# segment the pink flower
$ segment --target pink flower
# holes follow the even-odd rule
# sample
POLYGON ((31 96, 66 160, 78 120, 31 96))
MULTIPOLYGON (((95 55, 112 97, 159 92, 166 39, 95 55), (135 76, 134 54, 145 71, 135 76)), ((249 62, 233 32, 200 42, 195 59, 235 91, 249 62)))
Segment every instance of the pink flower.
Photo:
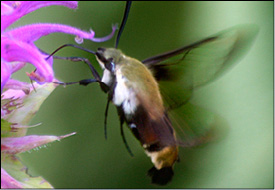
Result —
POLYGON ((54 78, 54 72, 52 68, 53 59, 45 60, 46 56, 33 43, 40 38, 49 34, 58 32, 71 34, 76 36, 76 42, 81 43, 84 39, 88 39, 97 42, 105 41, 111 38, 116 30, 116 26, 113 26, 111 35, 101 38, 94 38, 95 34, 94 31, 86 32, 70 26, 60 24, 42 23, 29 25, 9 30, 6 28, 23 16, 35 10, 46 6, 57 5, 62 5, 73 9, 77 8, 77 2, 73 1, 2 1, 1 4, 1 92, 10 78, 11 74, 24 67, 26 63, 31 63, 36 67, 36 71, 30 74, 29 75, 31 79, 41 84, 47 82, 51 82, 54 78))
POLYGON ((77 8, 77 2, 73 1, 1 1, 1 188, 51 188, 52 186, 41 177, 30 177, 26 172, 26 167, 21 163, 16 154, 40 147, 45 146, 45 144, 73 135, 74 133, 62 136, 39 136, 37 135, 25 136, 27 129, 33 126, 27 126, 44 101, 55 88, 57 86, 51 82, 55 80, 53 68, 53 58, 46 59, 47 56, 33 43, 40 38, 49 34, 58 32, 71 34, 75 36, 76 42, 82 43, 83 39, 87 39, 97 42, 105 41, 111 38, 116 30, 116 26, 113 26, 111 34, 102 38, 94 38, 95 33, 91 30, 87 32, 81 30, 70 26, 60 24, 46 23, 32 24, 8 30, 8 27, 25 15, 40 8, 53 5, 60 5, 73 9, 77 8), (33 90, 32 85, 28 83, 12 79, 12 74, 24 67, 28 62, 37 68, 32 73, 28 73, 29 78, 35 81, 34 86, 36 90, 33 90))

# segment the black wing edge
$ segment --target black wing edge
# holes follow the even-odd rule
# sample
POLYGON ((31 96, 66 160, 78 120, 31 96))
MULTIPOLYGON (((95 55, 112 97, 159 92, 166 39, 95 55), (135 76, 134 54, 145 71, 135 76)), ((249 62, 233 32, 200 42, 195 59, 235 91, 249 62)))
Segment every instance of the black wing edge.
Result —
POLYGON ((218 37, 210 37, 206 39, 205 39, 190 45, 174 50, 164 53, 148 58, 142 61, 142 63, 148 66, 149 68, 155 64, 165 60, 169 58, 179 54, 183 52, 197 47, 205 43, 215 40, 218 37))
POLYGON ((192 44, 185 46, 181 48, 164 53, 156 55, 157 56, 150 57, 142 61, 142 63, 149 67, 149 68, 156 64, 169 58, 177 55, 185 51, 187 51, 195 48, 206 43, 213 41, 221 36, 226 33, 235 30, 239 30, 239 41, 236 45, 238 50, 243 48, 247 50, 253 42, 256 36, 259 31, 259 27, 255 24, 240 24, 242 25, 237 25, 228 29, 222 31, 212 36, 192 44))

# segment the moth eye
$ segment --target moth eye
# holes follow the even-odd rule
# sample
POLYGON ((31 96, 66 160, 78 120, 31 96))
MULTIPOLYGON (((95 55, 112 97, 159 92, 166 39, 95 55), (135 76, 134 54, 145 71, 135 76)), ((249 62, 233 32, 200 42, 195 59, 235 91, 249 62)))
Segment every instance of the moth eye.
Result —
POLYGON ((105 68, 106 68, 106 64, 107 64, 112 61, 111 58, 107 59, 105 58, 104 53, 99 49, 103 49, 106 50, 103 48, 98 48, 98 51, 95 53, 97 58, 103 63, 105 64, 105 68))
POLYGON ((96 54, 97 58, 103 62, 105 63, 106 61, 105 57, 101 54, 103 53, 97 51, 96 54))
POLYGON ((115 63, 113 62, 113 58, 111 58, 107 59, 107 61, 105 63, 105 68, 113 73, 115 70, 115 63))
POLYGON ((102 47, 98 48, 98 51, 104 52, 106 49, 104 48, 100 48, 102 47))

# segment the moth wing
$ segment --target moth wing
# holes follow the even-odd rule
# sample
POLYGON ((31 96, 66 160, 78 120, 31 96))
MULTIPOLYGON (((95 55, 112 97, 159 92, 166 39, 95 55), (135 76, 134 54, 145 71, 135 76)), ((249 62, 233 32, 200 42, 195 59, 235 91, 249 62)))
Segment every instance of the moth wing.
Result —
POLYGON ((169 112, 169 115, 177 135, 177 145, 184 147, 193 147, 210 142, 218 140, 224 138, 227 133, 229 129, 229 126, 227 122, 223 117, 204 108, 190 103, 189 102, 183 106, 179 107, 178 109, 174 109, 169 112))
POLYGON ((205 85, 221 76, 240 60, 249 49, 258 32, 258 27, 252 24, 238 26, 228 29, 210 37, 185 47, 166 53, 149 58, 142 61, 154 74, 159 83, 160 89, 168 108, 173 109, 177 108, 186 103, 190 99, 195 88, 205 85))

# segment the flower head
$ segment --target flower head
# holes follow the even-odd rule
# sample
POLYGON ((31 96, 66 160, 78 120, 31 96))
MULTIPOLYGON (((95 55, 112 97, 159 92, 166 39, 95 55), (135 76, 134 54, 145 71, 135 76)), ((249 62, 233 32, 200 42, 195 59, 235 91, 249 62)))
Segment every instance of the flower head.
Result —
POLYGON ((62 139, 73 134, 61 136, 41 136, 35 135, 25 136, 30 121, 34 116, 43 102, 55 88, 57 86, 51 82, 55 80, 54 72, 52 67, 53 63, 53 58, 46 59, 48 56, 39 49, 34 43, 37 40, 52 33, 65 33, 74 35, 77 43, 82 43, 83 39, 87 39, 97 42, 105 41, 112 37, 116 29, 114 25, 110 35, 102 38, 95 38, 95 33, 91 30, 87 32, 81 30, 73 27, 61 24, 45 23, 32 24, 12 29, 8 29, 9 26, 25 15, 40 8, 48 6, 57 5, 65 6, 72 9, 77 8, 77 2, 73 1, 1 1, 1 188, 33 188, 37 187, 42 188, 53 187, 41 177, 31 177, 26 174, 26 167, 22 165, 16 154, 33 149, 54 141, 62 139), (27 63, 32 64, 36 69, 32 72, 27 74, 34 83, 32 84, 12 79, 12 74, 23 68, 27 63))
POLYGON ((41 84, 47 82, 51 82, 54 78, 54 72, 52 68, 53 59, 45 59, 47 56, 38 49, 34 44, 35 41, 42 37, 55 32, 72 34, 76 36, 76 40, 78 43, 83 41, 83 39, 88 39, 97 42, 105 41, 112 37, 117 27, 113 26, 112 34, 102 38, 94 38, 95 34, 94 31, 86 32, 70 26, 60 24, 46 23, 33 24, 9 30, 6 28, 23 16, 33 11, 42 7, 54 5, 62 5, 73 9, 77 7, 77 2, 71 1, 45 1, 41 2, 37 1, 18 1, 14 2, 8 1, 2 1, 1 4, 1 69, 5 70, 1 72, 1 92, 10 78, 12 73, 13 73, 24 67, 26 63, 33 64, 36 68, 35 72, 28 74, 31 79, 41 84))

